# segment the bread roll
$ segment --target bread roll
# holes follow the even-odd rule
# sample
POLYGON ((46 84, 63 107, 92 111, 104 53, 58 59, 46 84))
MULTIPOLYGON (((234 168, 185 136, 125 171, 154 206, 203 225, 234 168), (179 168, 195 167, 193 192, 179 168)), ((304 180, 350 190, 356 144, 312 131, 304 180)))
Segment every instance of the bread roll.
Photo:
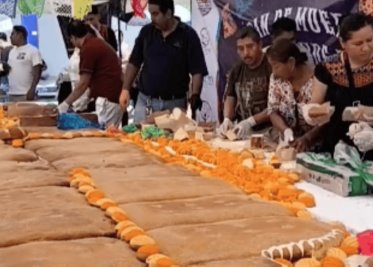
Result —
POLYGON ((161 251, 157 245, 145 245, 143 246, 142 246, 137 250, 136 255, 137 258, 142 261, 146 261, 147 258, 152 255, 157 254, 161 251))
POLYGON ((314 107, 310 108, 309 112, 309 116, 312 118, 314 118, 328 115, 329 113, 329 107, 325 105, 320 105, 322 106, 314 107))
POLYGON ((141 235, 134 237, 130 242, 130 247, 135 250, 136 250, 143 246, 148 245, 154 245, 156 244, 155 240, 150 237, 146 235, 141 235))

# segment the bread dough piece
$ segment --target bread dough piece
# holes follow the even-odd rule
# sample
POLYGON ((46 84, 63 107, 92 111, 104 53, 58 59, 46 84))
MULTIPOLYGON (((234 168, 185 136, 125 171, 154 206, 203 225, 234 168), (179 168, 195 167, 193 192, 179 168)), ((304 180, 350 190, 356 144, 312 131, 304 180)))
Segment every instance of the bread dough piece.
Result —
POLYGON ((110 267, 117 266, 140 267, 145 267, 145 264, 136 259, 135 254, 126 243, 116 239, 108 238, 89 238, 67 241, 54 241, 34 242, 17 246, 0 249, 0 257, 1 259, 0 266, 15 267, 36 266, 40 267, 61 266, 97 267, 110 267))
POLYGON ((322 235, 330 231, 330 227, 315 221, 305 221, 289 216, 271 216, 267 217, 257 217, 241 220, 228 221, 217 223, 188 225, 167 227, 149 231, 148 234, 156 240, 162 252, 175 260, 178 264, 183 265, 193 264, 201 262, 239 258, 245 258, 260 255, 261 250, 277 244, 281 244, 302 239, 308 239, 322 235))
POLYGON ((54 161, 53 164, 59 171, 67 172, 76 167, 83 167, 88 169, 93 168, 126 168, 136 166, 140 166, 150 162, 160 162, 156 158, 150 155, 136 151, 131 153, 122 152, 114 153, 92 153, 88 155, 80 155, 54 161))
POLYGON ((38 161, 26 162, 6 161, 0 161, 0 170, 3 172, 12 172, 16 170, 26 172, 32 170, 48 170, 52 169, 48 162, 41 160, 36 160, 38 161))
POLYGON ((1 207, 0 214, 0 247, 15 245, 32 241, 45 240, 62 240, 75 239, 89 237, 114 236, 114 225, 110 219, 105 217, 104 213, 99 209, 89 206, 82 195, 70 188, 50 186, 46 187, 8 190, 1 191, 0 198, 1 207))
POLYGON ((14 148, 10 146, 6 145, 2 145, 0 152, 0 161, 13 161, 26 162, 35 161, 38 159, 37 155, 33 152, 25 149, 19 148, 14 148))
POLYGON ((157 202, 139 203, 120 205, 127 213, 129 217, 139 225, 146 230, 151 229, 174 225, 218 222, 220 221, 268 216, 285 216, 289 215, 288 211, 280 207, 262 202, 253 201, 244 195, 234 194, 232 195, 216 195, 205 197, 177 200, 157 202))
POLYGON ((116 176, 122 179, 128 178, 132 179, 135 177, 161 177, 168 176, 172 177, 187 176, 195 176, 201 178, 197 173, 192 172, 181 166, 160 164, 149 162, 150 163, 144 162, 144 165, 135 166, 123 168, 94 168, 90 169, 91 176, 101 179, 98 177, 103 177, 109 174, 110 176, 109 180, 113 179, 116 180, 116 176))
MULTIPOLYGON (((29 150, 37 151, 42 148, 50 147, 59 148, 70 147, 74 148, 78 151, 85 151, 81 148, 90 149, 97 149, 101 146, 112 148, 113 147, 120 147, 125 145, 118 140, 113 138, 85 138, 81 138, 65 139, 43 139, 31 140, 26 142, 26 148, 31 149, 29 150)), ((136 147, 133 144, 132 147, 136 147)), ((132 144, 127 144, 130 145, 132 144)))
POLYGON ((178 199, 198 197, 222 194, 242 194, 239 190, 231 185, 221 180, 209 178, 204 178, 196 176, 161 176, 156 173, 151 174, 146 168, 142 168, 142 170, 138 172, 138 174, 131 177, 118 175, 118 172, 113 172, 109 169, 101 174, 100 176, 93 172, 92 176, 98 188, 102 189, 106 193, 108 197, 120 204, 126 203, 148 201, 156 201, 178 199), (146 172, 146 176, 142 174, 146 172))
POLYGON ((249 257, 251 258, 243 259, 235 259, 219 261, 212 261, 204 263, 198 264, 189 265, 186 267, 280 267, 279 265, 262 257, 249 257))
POLYGON ((59 173, 52 169, 42 170, 32 170, 24 171, 21 169, 14 168, 13 170, 5 171, 1 172, 0 186, 0 190, 8 189, 23 188, 29 187, 52 186, 52 185, 59 186, 68 186, 69 184, 68 180, 67 180, 66 176, 59 173))
POLYGON ((53 162, 57 160, 64 159, 80 155, 85 155, 89 156, 94 155, 98 155, 102 153, 106 154, 115 153, 134 153, 138 151, 138 148, 132 145, 126 145, 114 139, 103 138, 88 142, 90 138, 75 138, 77 139, 62 140, 55 146, 42 147, 37 150, 37 154, 50 162, 53 162))

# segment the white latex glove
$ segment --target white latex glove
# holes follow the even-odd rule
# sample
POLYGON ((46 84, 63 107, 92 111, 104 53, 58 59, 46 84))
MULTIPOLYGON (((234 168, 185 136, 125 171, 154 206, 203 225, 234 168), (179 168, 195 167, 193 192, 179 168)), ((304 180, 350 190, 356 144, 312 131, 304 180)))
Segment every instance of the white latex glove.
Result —
POLYGON ((324 116, 314 117, 310 117, 309 114, 310 109, 315 107, 319 107, 322 105, 314 103, 309 103, 311 104, 303 104, 301 108, 304 119, 308 125, 315 126, 320 126, 330 121, 330 119, 334 112, 335 107, 331 107, 331 111, 328 115, 324 116))
POLYGON ((283 137, 283 142, 285 146, 287 146, 292 142, 294 141, 294 134, 292 129, 290 128, 288 128, 284 130, 283 137))
POLYGON ((248 119, 244 120, 239 123, 234 127, 233 131, 237 136, 240 139, 247 139, 249 136, 251 132, 252 127, 256 125, 256 121, 255 121, 254 117, 249 117, 248 119))
POLYGON ((356 134, 364 130, 369 130, 373 131, 373 130, 369 124, 365 122, 360 122, 356 123, 352 123, 349 127, 349 131, 347 135, 352 139, 353 139, 356 134))
POLYGON ((225 136, 225 135, 229 130, 233 129, 233 123, 229 118, 225 118, 222 123, 217 130, 218 134, 221 136, 225 136))
POLYGON ((67 113, 68 110, 70 106, 71 105, 67 104, 65 101, 61 103, 58 107, 58 112, 59 114, 66 113, 67 113))
POLYGON ((358 148, 361 152, 366 152, 372 150, 373 150, 373 130, 371 129, 367 130, 363 130, 359 132, 354 135, 353 140, 354 143, 358 148))

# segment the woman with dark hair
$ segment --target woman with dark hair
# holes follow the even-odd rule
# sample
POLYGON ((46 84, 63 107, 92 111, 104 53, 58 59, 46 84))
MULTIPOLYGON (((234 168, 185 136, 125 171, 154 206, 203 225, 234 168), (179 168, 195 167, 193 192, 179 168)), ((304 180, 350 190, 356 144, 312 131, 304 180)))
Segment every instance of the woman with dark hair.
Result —
POLYGON ((301 106, 311 100, 311 94, 313 71, 312 67, 307 64, 307 55, 299 50, 299 48, 292 41, 285 39, 280 39, 273 44, 267 52, 269 62, 272 68, 272 74, 270 80, 268 99, 268 108, 267 110, 274 128, 279 132, 282 143, 286 145, 291 145, 295 147, 298 152, 308 149, 311 143, 308 133, 309 127, 304 121, 301 111, 301 106))
MULTIPOLYGON (((335 107, 335 111, 327 124, 322 127, 324 139, 323 150, 333 153, 335 145, 341 140, 352 145, 352 141, 347 135, 351 123, 342 121, 342 115, 345 108, 358 105, 373 106, 373 28, 371 18, 361 13, 356 13, 345 17, 341 22, 339 32, 340 41, 343 51, 335 59, 330 62, 320 64, 316 67, 311 103, 315 103, 320 104, 330 100, 331 105, 335 107)), ((308 116, 305 108, 306 117, 309 124, 318 124, 313 119, 308 116)), ((373 152, 366 153, 366 159, 373 160, 373 152)), ((361 143, 360 140, 354 140, 355 143, 361 143)))

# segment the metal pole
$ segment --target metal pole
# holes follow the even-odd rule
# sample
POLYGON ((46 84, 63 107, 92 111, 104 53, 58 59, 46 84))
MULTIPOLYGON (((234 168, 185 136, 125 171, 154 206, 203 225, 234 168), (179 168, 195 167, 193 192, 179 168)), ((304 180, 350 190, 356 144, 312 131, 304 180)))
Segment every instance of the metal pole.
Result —
POLYGON ((121 8, 120 6, 123 2, 123 12, 125 15, 126 4, 127 0, 122 1, 118 0, 117 0, 118 5, 116 6, 117 14, 117 21, 118 39, 118 43, 119 57, 122 58, 122 52, 121 48, 122 42, 121 25, 120 17, 121 13, 121 8))

